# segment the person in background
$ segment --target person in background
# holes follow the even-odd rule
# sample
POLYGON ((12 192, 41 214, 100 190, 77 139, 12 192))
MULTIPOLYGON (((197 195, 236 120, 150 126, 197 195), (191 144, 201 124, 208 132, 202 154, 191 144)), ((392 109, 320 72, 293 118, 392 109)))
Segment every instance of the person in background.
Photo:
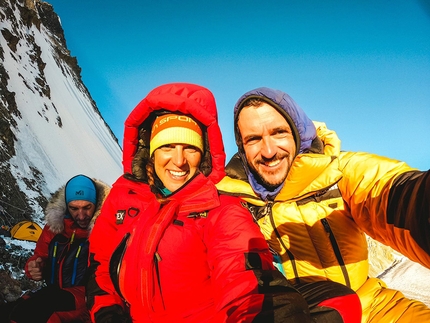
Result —
POLYGON ((82 175, 78 175, 73 177, 52 196, 45 209, 46 224, 36 244, 33 256, 29 258, 25 266, 25 275, 35 281, 44 281, 44 285, 39 289, 26 294, 12 304, 7 304, 7 309, 1 310, 4 322, 28 323, 55 322, 90 322, 89 312, 86 307, 85 296, 85 286, 87 277, 88 259, 88 236, 95 218, 100 211, 101 206, 111 187, 101 181, 82 175))
MULTIPOLYGON (((88 304, 92 321, 97 323, 120 322, 235 322, 328 322, 311 318, 307 302, 273 265, 271 253, 263 236, 239 198, 218 194, 215 184, 224 176, 225 156, 214 97, 208 89, 198 85, 186 83, 172 83, 156 87, 138 104, 125 121, 123 152, 124 175, 115 182, 95 224, 90 239, 90 264, 91 277, 87 287, 88 304)), ((344 299, 349 305, 353 318, 347 322, 360 322, 361 307, 356 293, 337 283, 344 291, 344 299)), ((328 307, 323 307, 320 314, 334 322, 343 322, 342 318, 328 307)))
POLYGON ((234 108, 235 135, 238 152, 230 161, 226 167, 227 176, 217 186, 221 192, 241 196, 248 206, 271 248, 278 265, 290 282, 300 291, 310 282, 335 281, 350 287, 358 293, 363 307, 363 322, 382 323, 387 322, 430 322, 430 310, 422 302, 406 299, 401 292, 387 288, 382 280, 367 277, 369 272, 367 241, 364 233, 430 269, 430 172, 419 171, 402 162, 363 152, 341 152, 339 138, 324 123, 312 122, 288 94, 281 91, 263 87, 252 90, 240 97, 234 108))

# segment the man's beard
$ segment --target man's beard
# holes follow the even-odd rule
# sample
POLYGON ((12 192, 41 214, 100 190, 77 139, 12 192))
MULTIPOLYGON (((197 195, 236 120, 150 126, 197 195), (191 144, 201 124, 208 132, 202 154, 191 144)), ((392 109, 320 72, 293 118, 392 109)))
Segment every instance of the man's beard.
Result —
POLYGON ((89 226, 91 221, 90 220, 88 221, 77 221, 75 220, 76 225, 82 229, 87 229, 89 226))
POLYGON ((251 165, 250 169, 257 180, 258 183, 270 191, 274 190, 282 184, 283 184, 286 178, 291 165, 289 158, 290 154, 286 153, 281 155, 279 154, 270 159, 265 159, 261 158, 257 160, 251 165), (268 181, 264 177, 270 177, 279 173, 279 170, 271 172, 271 171, 260 174, 254 166, 255 165, 263 164, 264 165, 270 162, 274 162, 278 160, 282 161, 284 159, 286 160, 288 165, 285 173, 280 180, 274 183, 268 181))

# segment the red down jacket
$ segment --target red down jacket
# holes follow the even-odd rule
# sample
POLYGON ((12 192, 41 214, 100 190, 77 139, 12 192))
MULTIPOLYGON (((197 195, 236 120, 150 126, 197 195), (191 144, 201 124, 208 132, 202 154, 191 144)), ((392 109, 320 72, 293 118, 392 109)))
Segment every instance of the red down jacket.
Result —
MULTIPOLYGON (((89 322, 89 316, 85 304, 85 287, 82 283, 71 287, 70 284, 65 284, 60 278, 56 277, 55 283, 49 283, 52 274, 49 269, 50 265, 46 264, 43 271, 49 271, 49 278, 44 275, 48 284, 50 285, 54 284, 60 288, 73 294, 75 302, 74 306, 75 310, 56 312, 50 318, 47 322, 55 322, 59 320, 66 322, 79 319, 83 322, 89 322)), ((54 238, 56 238, 57 234, 53 232, 49 225, 45 225, 36 245, 33 256, 28 259, 25 266, 25 272, 27 277, 31 279, 28 269, 28 263, 40 257, 44 263, 48 263, 50 245, 54 238)), ((65 218, 64 221, 64 230, 60 233, 64 238, 70 240, 73 235, 77 241, 88 238, 88 231, 80 228, 76 226, 73 220, 65 218)), ((60 277, 69 278, 63 272, 62 266, 58 266, 59 268, 55 275, 60 277)))
MULTIPOLYGON (((81 229, 68 214, 65 196, 65 185, 57 190, 48 203, 45 209, 46 224, 38 240, 33 255, 26 261, 25 272, 28 278, 32 279, 28 269, 28 263, 40 257, 43 263, 43 275, 47 286, 55 286, 72 294, 74 298, 68 305, 62 299, 61 305, 71 310, 55 311, 49 318, 47 322, 70 322, 74 321, 89 322, 89 315, 85 301, 85 288, 87 273, 88 256, 87 241, 90 229, 81 229), (55 240, 59 243, 56 259, 54 261, 52 249, 55 240), (79 247, 81 253, 75 253, 79 247)), ((93 219, 97 218, 104 200, 110 189, 108 185, 101 181, 93 178, 97 192, 97 202, 93 219)), ((43 309, 38 308, 42 312, 51 306, 50 299, 58 299, 58 295, 52 292, 56 289, 46 289, 41 293, 34 294, 43 299, 42 306, 47 307, 43 309)), ((37 317, 31 311, 26 312, 35 303, 23 302, 16 310, 22 316, 28 313, 27 320, 37 322, 37 317)))

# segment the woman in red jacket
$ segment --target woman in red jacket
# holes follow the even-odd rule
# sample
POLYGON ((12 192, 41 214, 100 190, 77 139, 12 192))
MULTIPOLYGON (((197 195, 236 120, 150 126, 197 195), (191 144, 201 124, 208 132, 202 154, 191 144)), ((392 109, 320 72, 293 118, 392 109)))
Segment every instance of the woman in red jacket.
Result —
MULTIPOLYGON (((224 175, 225 156, 220 129, 218 125, 215 101, 210 91, 198 85, 176 83, 161 86, 150 92, 131 113, 125 123, 123 154, 124 175, 114 184, 90 235, 90 259, 92 275, 87 290, 88 302, 93 322, 258 322, 311 322, 308 305, 304 299, 272 265, 272 256, 260 231, 247 210, 236 197, 219 195, 215 185, 224 175)), ((348 290, 354 301, 350 304, 357 314, 356 322, 360 322, 360 305, 355 294, 348 290)), ((340 319, 331 322, 344 322, 340 319)))

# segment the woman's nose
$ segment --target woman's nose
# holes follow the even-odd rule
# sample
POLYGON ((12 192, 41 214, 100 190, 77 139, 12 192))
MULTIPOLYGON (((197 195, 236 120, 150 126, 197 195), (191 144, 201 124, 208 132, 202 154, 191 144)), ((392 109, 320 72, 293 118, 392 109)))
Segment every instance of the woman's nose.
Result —
POLYGON ((185 164, 186 160, 185 161, 184 149, 183 145, 176 145, 174 150, 173 161, 174 165, 178 166, 179 167, 185 164))

